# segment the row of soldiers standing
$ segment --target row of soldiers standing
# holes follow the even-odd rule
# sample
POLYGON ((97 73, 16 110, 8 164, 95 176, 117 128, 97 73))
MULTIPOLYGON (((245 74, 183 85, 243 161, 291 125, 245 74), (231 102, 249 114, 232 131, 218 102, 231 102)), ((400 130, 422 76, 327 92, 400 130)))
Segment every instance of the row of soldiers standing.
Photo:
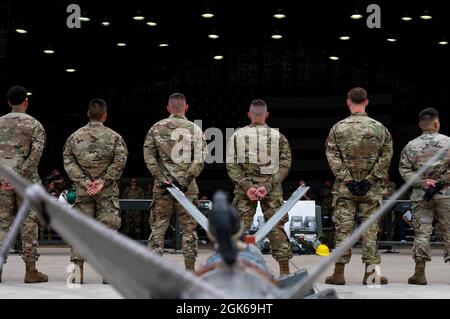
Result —
MULTIPOLYGON (((337 123, 331 130, 326 143, 326 155, 330 166, 336 178, 336 183, 333 194, 333 213, 336 229, 336 246, 344 241, 353 231, 355 224, 355 211, 359 212, 361 222, 365 221, 379 208, 383 198, 383 187, 388 181, 388 172, 393 154, 393 146, 391 134, 382 124, 367 116, 365 111, 368 104, 367 92, 361 88, 354 88, 348 92, 347 104, 351 112, 351 116, 337 123)), ((425 274, 425 263, 431 260, 431 247, 430 242, 433 220, 437 222, 436 231, 444 244, 444 262, 450 262, 450 151, 446 151, 445 156, 431 165, 414 185, 411 200, 413 204, 413 224, 415 232, 413 255, 416 266, 414 275, 408 279, 408 284, 427 285, 425 274)), ((406 145, 402 152, 399 167, 400 174, 405 181, 409 181, 423 165, 441 149, 448 145, 450 138, 439 133, 440 127, 438 112, 432 108, 428 108, 419 113, 419 125, 423 134, 406 145)), ((363 278, 363 284, 374 283, 377 278, 373 275, 376 271, 375 267, 381 263, 377 238, 380 222, 376 221, 362 236, 363 253, 362 260, 367 267, 363 278)), ((350 249, 337 261, 333 274, 325 279, 327 284, 345 285, 344 269, 351 257, 350 249)), ((376 283, 387 284, 389 279, 381 275, 376 283)))
MULTIPOLYGON (((194 270, 197 253, 196 221, 167 192, 167 186, 176 184, 193 203, 197 205, 199 192, 196 180, 203 169, 207 146, 201 129, 185 117, 188 106, 182 93, 170 95, 167 109, 171 116, 155 124, 148 132, 144 145, 145 163, 155 180, 150 221, 152 231, 148 244, 151 250, 162 255, 164 247, 164 235, 169 225, 171 215, 176 211, 181 225, 183 253, 187 270, 194 270), (178 157, 173 151, 181 144, 186 149, 193 151, 178 157)), ((333 197, 333 214, 336 224, 336 244, 342 242, 353 231, 355 210, 359 211, 362 221, 368 218, 379 206, 392 155, 392 139, 388 130, 380 123, 368 117, 365 111, 368 102, 366 90, 356 87, 348 93, 347 105, 352 113, 350 117, 338 123, 331 129, 326 146, 326 155, 337 182, 333 197)), ((289 173, 292 159, 288 141, 283 135, 266 125, 268 115, 266 102, 254 99, 247 114, 252 124, 239 130, 231 137, 227 150, 227 171, 235 186, 233 205, 238 208, 245 228, 250 228, 258 200, 261 204, 266 221, 283 205, 281 184, 289 173), (244 143, 244 151, 240 152, 239 145, 248 138, 265 141, 269 149, 276 140, 275 161, 263 159, 248 143, 244 143)), ((121 226, 118 181, 125 166, 128 154, 126 144, 120 135, 103 125, 107 117, 107 105, 102 99, 95 99, 90 103, 88 114, 90 122, 70 136, 64 147, 64 164, 66 172, 74 183, 77 195, 76 208, 115 230, 121 226)), ((439 221, 440 234, 446 244, 445 260, 449 262, 448 217, 444 215, 450 197, 448 169, 450 155, 435 164, 415 186, 413 196, 416 234, 414 253, 416 272, 409 283, 426 283, 424 272, 425 261, 430 260, 429 238, 431 234, 431 221, 436 217, 439 221)), ((45 142, 45 132, 38 121, 25 114, 28 104, 26 90, 15 86, 8 93, 8 100, 13 112, 1 118, 0 145, 0 164, 10 167, 31 181, 38 182, 37 168, 45 142)), ((438 134, 439 129, 437 113, 426 109, 420 116, 420 124, 425 134, 410 143, 403 152, 399 171, 406 180, 449 138, 438 134)), ((22 227, 24 259, 27 263, 25 282, 46 282, 48 277, 36 271, 37 249, 37 226, 35 220, 28 219, 22 227)), ((288 221, 286 216, 269 234, 274 258, 280 263, 280 275, 289 274, 289 260, 292 256, 288 239, 282 226, 288 221)), ((364 284, 375 270, 371 267, 380 263, 377 238, 379 224, 375 222, 363 236, 363 261, 366 265, 364 284)), ((0 217, 0 242, 3 238, 17 207, 19 198, 6 180, 1 182, 2 207, 0 217)), ((330 284, 344 284, 344 265, 349 262, 351 255, 349 250, 336 265, 334 274, 325 280, 330 284)), ((81 271, 80 283, 82 280, 84 258, 72 249, 71 259, 81 271)), ((382 276, 381 283, 386 284, 388 279, 382 276)))

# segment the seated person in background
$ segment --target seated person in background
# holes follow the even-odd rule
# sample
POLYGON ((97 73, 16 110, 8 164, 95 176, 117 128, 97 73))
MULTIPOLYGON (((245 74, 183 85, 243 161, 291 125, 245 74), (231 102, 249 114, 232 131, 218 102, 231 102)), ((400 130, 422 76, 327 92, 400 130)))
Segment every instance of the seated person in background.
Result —
POLYGON ((152 181, 150 181, 146 183, 146 186, 144 190, 144 198, 147 199, 152 199, 153 197, 153 187, 154 185, 152 181))
MULTIPOLYGON (((304 196, 303 196, 301 200, 317 201, 317 197, 311 189, 310 188, 304 196)), ((300 180, 299 184, 299 188, 301 186, 308 186, 304 180, 300 180)))
MULTIPOLYGON (((150 209, 147 210, 143 211, 142 212, 142 238, 149 238, 151 232, 150 223, 150 209)), ((150 181, 146 183, 146 187, 144 189, 144 199, 151 200, 153 199, 153 192, 154 182, 150 181)))
POLYGON ((55 191, 58 195, 66 189, 66 182, 57 169, 54 169, 47 175, 45 179, 47 187, 48 192, 55 191))
POLYGON ((333 194, 332 195, 333 182, 330 180, 326 180, 323 188, 320 195, 320 201, 322 216, 329 216, 331 217, 333 208, 332 210, 333 194))
MULTIPOLYGON (((126 210, 128 211, 122 211, 122 232, 126 235, 132 238, 138 239, 138 240, 142 239, 142 215, 140 211, 126 210)), ((142 188, 137 185, 137 178, 132 178, 129 186, 125 188, 122 197, 124 199, 144 199, 144 192, 142 188)))
POLYGON ((412 214, 410 210, 408 210, 402 217, 399 221, 399 225, 400 241, 402 242, 406 242, 406 230, 407 228, 411 228, 413 227, 412 222, 412 214))

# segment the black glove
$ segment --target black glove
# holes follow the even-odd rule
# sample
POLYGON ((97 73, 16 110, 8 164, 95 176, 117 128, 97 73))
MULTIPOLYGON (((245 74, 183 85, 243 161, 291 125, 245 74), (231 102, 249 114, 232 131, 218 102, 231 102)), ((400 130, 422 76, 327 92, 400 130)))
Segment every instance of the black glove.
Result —
POLYGON ((181 192, 185 193, 187 191, 187 187, 183 186, 175 179, 174 178, 172 184, 178 188, 181 192))
POLYGON ((360 192, 359 187, 359 183, 353 180, 349 182, 348 182, 345 184, 352 194, 356 196, 360 196, 359 194, 360 192))
POLYGON ((444 187, 444 184, 440 181, 435 184, 435 187, 431 187, 426 190, 425 193, 424 198, 426 201, 430 201, 436 194, 438 194, 442 195, 444 193, 440 192, 444 187))
POLYGON ((359 182, 359 195, 357 196, 364 196, 370 191, 371 187, 372 186, 370 182, 365 179, 359 182))

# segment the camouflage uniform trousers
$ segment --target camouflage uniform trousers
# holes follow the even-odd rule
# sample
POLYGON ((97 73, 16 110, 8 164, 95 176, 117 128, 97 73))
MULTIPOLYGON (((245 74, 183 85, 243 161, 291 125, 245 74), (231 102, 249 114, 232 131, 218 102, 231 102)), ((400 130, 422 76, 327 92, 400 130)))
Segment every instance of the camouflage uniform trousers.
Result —
MULTIPOLYGON (((74 208, 85 214, 94 218, 108 227, 114 230, 118 230, 121 226, 121 222, 119 200, 119 192, 116 185, 109 185, 103 189, 100 193, 94 196, 89 196, 84 193, 84 191, 77 187, 77 200, 74 208)), ((78 252, 71 248, 71 254, 70 261, 83 261, 84 259, 78 252)))
MULTIPOLYGON (((40 258, 37 250, 38 242, 38 218, 36 213, 32 211, 30 215, 24 220, 21 226, 22 254, 22 259, 26 262, 35 262, 40 258)), ((13 220, 14 216, 17 212, 22 202, 22 198, 16 194, 13 190, 7 191, 0 190, 0 244, 2 243, 13 220)))
MULTIPOLYGON (((150 217, 151 234, 149 238, 148 245, 149 249, 162 256, 164 251, 164 236, 170 224, 170 219, 174 212, 176 213, 182 232, 182 241, 183 255, 185 259, 196 259, 198 246, 198 236, 196 232, 197 223, 175 199, 169 194, 166 195, 155 193, 153 199, 150 217)), ((194 205, 198 206, 198 194, 186 194, 186 196, 194 205)))
MULTIPOLYGON (((272 249, 272 255, 277 262, 289 260, 293 257, 290 244, 287 236, 284 230, 284 226, 289 220, 287 214, 268 235, 268 236, 272 249)), ((232 205, 237 208, 240 214, 240 217, 244 224, 244 228, 247 230, 251 228, 256 210, 257 206, 257 202, 253 202, 244 194, 236 193, 232 205)), ((265 221, 268 221, 283 204, 284 202, 281 194, 269 194, 260 202, 265 221)))
POLYGON ((433 221, 436 220, 436 227, 435 229, 437 237, 444 243, 444 262, 450 262, 450 238, 449 234, 450 230, 450 198, 442 198, 440 199, 433 199, 429 202, 425 201, 417 201, 413 202, 413 219, 412 221, 415 233, 415 238, 413 252, 413 259, 417 261, 423 260, 426 261, 431 261, 431 248, 430 239, 433 228, 433 221))
MULTIPOLYGON (((335 194, 335 210, 333 215, 336 229, 335 241, 337 246, 351 235, 355 226, 355 214, 357 210, 362 224, 380 207, 381 201, 381 196, 377 196, 371 191, 363 197, 358 197, 351 194, 335 194)), ((381 259, 378 248, 378 234, 380 226, 380 221, 377 221, 370 226, 362 235, 362 262, 371 265, 377 265, 381 263, 381 259)), ((348 264, 350 261, 352 252, 348 249, 337 262, 348 264)))

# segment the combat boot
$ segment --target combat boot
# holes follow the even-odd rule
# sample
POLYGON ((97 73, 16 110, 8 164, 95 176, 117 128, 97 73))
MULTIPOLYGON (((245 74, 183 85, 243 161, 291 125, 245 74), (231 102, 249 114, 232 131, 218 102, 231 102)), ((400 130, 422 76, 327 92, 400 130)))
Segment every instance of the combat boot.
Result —
POLYGON ((84 261, 82 260, 75 260, 74 263, 75 266, 74 271, 74 276, 72 279, 72 283, 76 283, 76 274, 79 268, 79 284, 83 284, 84 282, 84 261))
POLYGON ((426 262, 423 260, 418 260, 414 263, 416 263, 415 268, 415 272, 413 276, 409 278, 408 279, 408 284, 421 285, 427 285, 427 282, 425 274, 425 270, 426 262))
POLYGON ((186 270, 195 272, 195 259, 191 258, 186 258, 184 259, 185 267, 186 270))
MULTIPOLYGON (((368 271, 369 264, 366 264, 365 267, 365 272, 363 280, 363 284, 367 286, 367 282, 370 276, 374 274, 376 270, 375 271, 375 267, 372 271, 368 271)), ((377 276, 375 274, 372 279, 372 284, 377 284, 384 285, 388 284, 388 280, 387 278, 383 276, 379 276, 379 280, 377 282, 376 280, 377 276)))
POLYGON ((279 261, 280 275, 280 277, 285 276, 290 274, 289 264, 289 260, 284 260, 286 261, 279 261))
POLYGON ((37 283, 48 282, 48 276, 40 272, 36 269, 36 263, 34 262, 26 262, 26 272, 24 280, 25 283, 37 283))
POLYGON ((344 274, 345 264, 343 263, 336 263, 335 265, 334 272, 332 275, 327 277, 325 281, 326 284, 337 285, 345 285, 345 279, 344 274))

